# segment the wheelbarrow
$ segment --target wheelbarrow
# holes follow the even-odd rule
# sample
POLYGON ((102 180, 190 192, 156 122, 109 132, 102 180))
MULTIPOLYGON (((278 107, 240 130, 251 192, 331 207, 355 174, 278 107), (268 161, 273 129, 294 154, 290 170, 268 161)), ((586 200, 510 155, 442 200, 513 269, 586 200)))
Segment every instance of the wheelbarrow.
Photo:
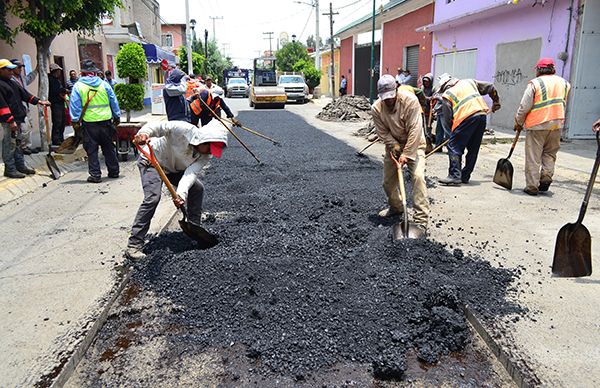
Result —
POLYGON ((138 152, 137 148, 133 146, 133 140, 135 136, 139 130, 145 123, 133 122, 127 122, 121 123, 116 127, 115 139, 117 151, 118 156, 121 161, 127 161, 129 156, 130 150, 133 149, 134 154, 137 158, 138 152))

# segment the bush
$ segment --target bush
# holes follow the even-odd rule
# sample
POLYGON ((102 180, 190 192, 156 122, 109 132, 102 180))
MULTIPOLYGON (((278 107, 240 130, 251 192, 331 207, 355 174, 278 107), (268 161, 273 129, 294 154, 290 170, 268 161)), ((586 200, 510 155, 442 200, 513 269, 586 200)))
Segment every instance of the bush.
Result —
MULTIPOLYGON (((201 75, 205 64, 205 57, 197 52, 192 51, 192 68, 193 74, 197 75, 201 75)), ((188 72, 187 55, 187 51, 185 46, 181 46, 178 51, 179 60, 180 62, 179 66, 184 72, 188 72)))
POLYGON ((147 71, 146 62, 146 58, 144 50, 140 44, 134 43, 127 43, 121 47, 117 55, 116 60, 117 73, 120 78, 129 78, 130 83, 138 83, 138 80, 146 78, 147 71))
POLYGON ((121 109, 128 112, 131 111, 138 111, 144 109, 143 101, 144 99, 145 89, 143 84, 116 84, 114 88, 115 93, 121 109))
POLYGON ((311 91, 320 84, 321 71, 317 70, 314 65, 312 61, 303 59, 298 61, 293 65, 292 70, 296 72, 303 72, 306 82, 308 86, 311 91))

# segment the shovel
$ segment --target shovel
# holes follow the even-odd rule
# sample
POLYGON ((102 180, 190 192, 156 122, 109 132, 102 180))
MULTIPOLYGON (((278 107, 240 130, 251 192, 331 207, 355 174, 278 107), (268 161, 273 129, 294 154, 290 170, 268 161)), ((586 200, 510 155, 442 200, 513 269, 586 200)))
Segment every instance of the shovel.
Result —
POLYGON ((406 198, 406 193, 404 179, 403 169, 395 158, 390 154, 391 159, 396 163, 398 175, 400 194, 404 211, 404 220, 401 222, 393 225, 392 233, 394 241, 405 239, 416 239, 424 237, 424 233, 423 230, 413 223, 409 223, 408 218, 408 212, 406 198))
POLYGON ((46 130, 48 150, 48 154, 44 157, 51 176, 55 180, 61 177, 61 173, 59 169, 53 156, 51 155, 52 151, 51 142, 52 144, 48 115, 47 106, 43 106, 43 113, 46 130))
POLYGON ((595 162, 584 198, 582 203, 577 221, 574 223, 569 223, 563 226, 559 231, 556 241, 552 269, 552 273, 554 277, 575 277, 590 276, 592 272, 591 247, 591 237, 587 228, 582 224, 600 164, 600 132, 596 132, 596 137, 598 148, 595 162))
POLYGON ((493 179, 493 182, 509 190, 513 189, 512 188, 513 178, 514 169, 509 159, 512 155, 519 138, 521 130, 517 131, 507 158, 498 160, 497 165, 493 179))
MULTIPOLYGON (((203 249, 208 249, 218 244, 217 236, 212 234, 205 229, 188 221, 187 220, 187 213, 184 207, 178 208, 182 211, 183 217, 179 222, 180 227, 188 237, 198 242, 200 247, 203 249)), ((157 171, 161 179, 169 191, 173 199, 177 199, 179 197, 175 190, 155 156, 153 149, 149 143, 147 143, 149 152, 144 151, 137 143, 136 146, 140 153, 142 153, 157 171)))

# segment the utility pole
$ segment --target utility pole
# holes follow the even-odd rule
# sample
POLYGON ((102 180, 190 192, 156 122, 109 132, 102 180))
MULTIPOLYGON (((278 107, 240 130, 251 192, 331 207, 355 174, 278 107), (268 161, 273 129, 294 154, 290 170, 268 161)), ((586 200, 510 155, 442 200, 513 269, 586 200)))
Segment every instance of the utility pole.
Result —
POLYGON ((213 17, 214 16, 210 16, 208 17, 212 20, 213 28, 213 40, 217 41, 216 40, 216 36, 215 23, 216 20, 222 20, 223 18, 223 16, 219 16, 213 17))
POLYGON ((205 63, 204 61, 205 67, 204 65, 205 72, 205 76, 209 75, 208 74, 208 66, 209 62, 208 53, 208 42, 207 44, 208 38, 208 31, 206 28, 204 31, 204 43, 205 59, 205 63))
POLYGON ((333 17, 334 15, 338 15, 340 13, 336 12, 334 14, 332 4, 330 1, 330 9, 329 13, 322 14, 329 16, 330 20, 330 43, 331 55, 330 64, 331 62, 330 71, 330 86, 331 90, 332 98, 335 99, 335 78, 334 55, 334 47, 333 24, 334 24, 333 17))
POLYGON ((186 22, 186 40, 187 62, 187 74, 193 74, 192 53, 192 35, 190 31, 190 25, 189 4, 189 0, 185 0, 186 22))
POLYGON ((315 42, 315 63, 316 69, 320 71, 321 69, 321 65, 320 44, 319 23, 320 11, 319 4, 319 0, 314 0, 314 4, 316 13, 315 12, 316 17, 316 21, 315 42))
POLYGON ((374 96, 374 77, 375 55, 375 28, 376 6, 376 0, 373 0, 372 15, 372 23, 371 46, 371 51, 370 74, 370 89, 369 98, 370 104, 373 104, 374 96))
POLYGON ((263 32, 263 35, 268 35, 268 38, 264 38, 265 40, 268 39, 269 41, 269 56, 272 56, 272 40, 274 32, 263 32))

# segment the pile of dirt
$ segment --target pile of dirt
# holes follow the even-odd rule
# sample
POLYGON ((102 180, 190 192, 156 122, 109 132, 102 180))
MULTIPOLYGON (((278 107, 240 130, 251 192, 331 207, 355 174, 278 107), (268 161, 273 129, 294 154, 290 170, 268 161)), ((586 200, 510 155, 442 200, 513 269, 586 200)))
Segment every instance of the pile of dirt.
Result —
POLYGON ((376 130, 374 123, 372 119, 371 119, 365 123, 365 125, 358 129, 354 134, 354 135, 359 137, 363 137, 372 142, 373 141, 379 140, 379 136, 377 135, 376 130))
POLYGON ((365 120, 370 118, 370 107, 369 100, 363 96, 346 95, 336 99, 327 105, 326 105, 320 113, 316 117, 325 121, 358 121, 365 120))
MULTIPOLYGON (((385 196, 380 186, 381 165, 366 158, 358 158, 347 145, 307 125, 302 119, 287 112, 243 112, 241 119, 250 126, 260 127, 270 136, 277 136, 289 151, 274 148, 254 138, 244 138, 265 162, 258 166, 233 139, 223 156, 207 171, 205 209, 209 212, 226 212, 209 218, 205 226, 219 235, 220 244, 209 250, 201 251, 180 232, 164 234, 154 239, 147 248, 147 261, 136 265, 132 280, 144 292, 171 304, 157 309, 153 318, 148 308, 138 308, 111 317, 96 346, 110 349, 118 340, 119 330, 132 322, 142 322, 131 345, 110 365, 102 364, 102 375, 90 373, 90 380, 101 385, 139 384, 128 379, 127 369, 137 358, 129 353, 138 344, 166 342, 167 350, 160 358, 162 365, 179 365, 183 354, 202 354, 218 349, 223 355, 234 349, 246 360, 244 372, 231 366, 231 357, 221 357, 226 372, 218 372, 230 381, 238 381, 240 373, 252 376, 250 381, 319 381, 314 376, 324 369, 347 363, 364 366, 376 379, 401 379, 405 372, 407 352, 415 352, 422 362, 435 363, 444 355, 462 350, 470 340, 470 333, 462 307, 467 303, 484 318, 492 322, 506 315, 524 313, 520 307, 506 299, 518 271, 492 267, 481 258, 465 256, 460 250, 450 251, 443 245, 429 240, 391 242, 390 228, 398 219, 385 220, 375 215, 385 204, 385 196), (265 125, 264 114, 269 114, 270 127, 265 125)), ((164 372, 152 372, 156 379, 164 372)))

